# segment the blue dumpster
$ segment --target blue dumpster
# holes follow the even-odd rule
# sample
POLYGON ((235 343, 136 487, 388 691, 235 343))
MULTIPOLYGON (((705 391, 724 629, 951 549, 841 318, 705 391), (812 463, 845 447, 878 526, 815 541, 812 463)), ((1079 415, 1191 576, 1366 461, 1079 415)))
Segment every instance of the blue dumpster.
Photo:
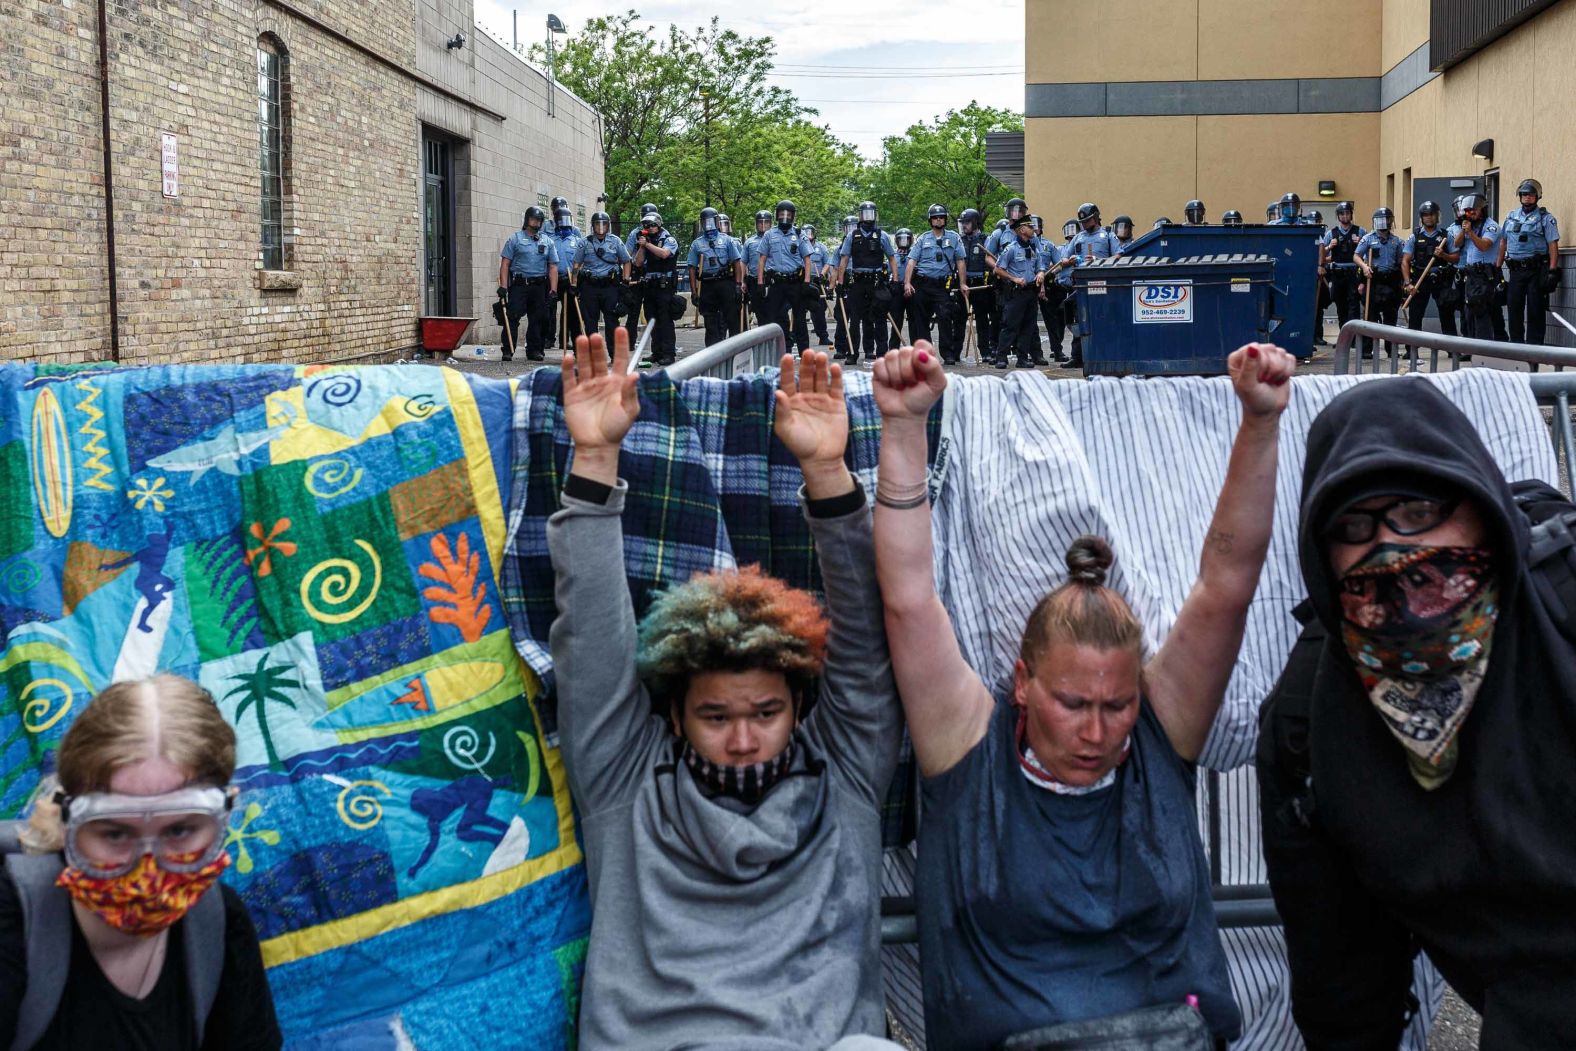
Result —
POLYGON ((1227 355, 1244 343, 1269 339, 1269 300, 1277 263, 1267 255, 1218 255, 1178 258, 1123 255, 1077 267, 1073 272, 1086 375, 1192 375, 1225 373, 1227 355))
POLYGON ((1274 293, 1271 298, 1269 340, 1301 358, 1311 355, 1320 328, 1316 326, 1318 243, 1326 229, 1320 225, 1293 226, 1256 224, 1237 226, 1208 225, 1192 226, 1169 224, 1137 237, 1125 255, 1180 257, 1227 254, 1266 255, 1276 261, 1274 293))

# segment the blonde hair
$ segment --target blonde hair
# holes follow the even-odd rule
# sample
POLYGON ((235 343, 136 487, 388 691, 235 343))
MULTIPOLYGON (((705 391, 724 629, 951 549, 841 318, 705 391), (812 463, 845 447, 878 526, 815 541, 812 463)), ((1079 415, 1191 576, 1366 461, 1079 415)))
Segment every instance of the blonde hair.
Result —
POLYGON ((1142 651, 1142 628, 1125 599, 1103 583, 1115 558, 1109 544, 1099 537, 1085 535, 1078 538, 1070 545, 1065 557, 1069 580, 1041 599, 1029 616, 1020 645, 1020 659, 1032 672, 1041 656, 1055 643, 1070 643, 1104 650, 1127 649, 1137 653, 1142 651))
POLYGON ((20 838, 28 851, 46 853, 63 849, 64 827, 54 797, 57 788, 69 796, 108 790, 114 774, 120 769, 157 756, 190 773, 192 783, 226 786, 236 768, 236 738, 210 693, 199 684, 179 676, 164 673, 143 680, 116 683, 102 690, 71 724, 56 753, 56 775, 46 779, 35 793, 32 814, 20 838))

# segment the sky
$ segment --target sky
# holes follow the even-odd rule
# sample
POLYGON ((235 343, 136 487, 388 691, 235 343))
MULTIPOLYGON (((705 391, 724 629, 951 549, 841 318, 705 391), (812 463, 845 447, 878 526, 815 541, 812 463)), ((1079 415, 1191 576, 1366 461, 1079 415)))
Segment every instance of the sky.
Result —
POLYGON ((790 90, 821 115, 817 119, 838 138, 855 146, 867 160, 880 160, 883 136, 900 134, 916 121, 930 120, 974 100, 982 104, 1021 112, 1024 98, 1024 0, 970 0, 966 5, 929 0, 803 0, 779 7, 759 2, 728 5, 674 2, 606 4, 576 0, 552 0, 552 6, 517 6, 505 0, 475 0, 475 19, 505 41, 512 39, 513 12, 518 11, 521 45, 544 42, 547 13, 557 14, 571 36, 590 18, 633 8, 649 23, 694 28, 718 15, 722 26, 746 36, 772 36, 777 46, 773 83, 790 90), (970 14, 966 22, 956 16, 960 10, 970 14), (739 8, 760 8, 759 15, 739 8))

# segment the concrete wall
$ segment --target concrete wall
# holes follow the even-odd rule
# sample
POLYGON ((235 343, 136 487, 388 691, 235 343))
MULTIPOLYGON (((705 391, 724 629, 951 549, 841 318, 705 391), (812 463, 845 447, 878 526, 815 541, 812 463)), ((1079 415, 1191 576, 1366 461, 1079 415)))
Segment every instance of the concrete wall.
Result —
MULTIPOLYGON (((481 316, 492 298, 498 246, 539 193, 559 192, 590 206, 602 187, 594 113, 560 92, 556 120, 545 117, 543 76, 475 29, 471 0, 400 0, 374 5, 338 0, 216 0, 199 6, 177 0, 117 0, 109 6, 111 111, 121 359, 129 363, 184 361, 323 361, 390 355, 415 346, 423 295, 421 126, 429 124, 459 138, 459 306, 481 316), (255 44, 264 32, 277 38, 288 52, 289 132, 284 273, 261 270, 255 44), (161 194, 161 134, 178 136, 180 196, 161 194), (408 70, 441 84, 461 100, 422 88, 408 70), (362 46, 382 61, 312 25, 313 18, 362 46), (443 47, 456 31, 468 36, 462 50, 443 47)), ((0 359, 62 362, 106 359, 111 354, 95 3, 23 0, 0 8, 0 159, 0 359)))

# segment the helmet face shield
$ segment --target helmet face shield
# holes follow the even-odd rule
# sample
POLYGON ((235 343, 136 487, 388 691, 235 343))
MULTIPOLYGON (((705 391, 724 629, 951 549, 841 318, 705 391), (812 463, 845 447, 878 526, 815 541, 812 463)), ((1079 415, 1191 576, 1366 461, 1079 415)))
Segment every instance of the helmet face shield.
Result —
POLYGON ((913 238, 911 232, 906 229, 899 229, 895 235, 895 242, 897 247, 902 250, 906 250, 911 247, 913 238))
POLYGON ((1126 219, 1118 219, 1113 224, 1113 232, 1119 239, 1124 240, 1131 239, 1133 232, 1133 225, 1131 221, 1126 219))
POLYGON ((715 216, 703 212, 699 220, 700 230, 704 233, 718 232, 718 223, 715 216))
POLYGON ((858 212, 858 219, 861 224, 870 224, 876 222, 878 214, 876 207, 873 203, 865 202, 860 205, 858 212))
POLYGON ((132 871, 145 855, 151 855, 156 865, 169 873, 192 873, 210 864, 224 851, 225 827, 233 800, 231 792, 211 785, 185 788, 159 796, 133 796, 110 793, 91 793, 66 800, 65 854, 68 864, 92 878, 112 879, 132 871))

